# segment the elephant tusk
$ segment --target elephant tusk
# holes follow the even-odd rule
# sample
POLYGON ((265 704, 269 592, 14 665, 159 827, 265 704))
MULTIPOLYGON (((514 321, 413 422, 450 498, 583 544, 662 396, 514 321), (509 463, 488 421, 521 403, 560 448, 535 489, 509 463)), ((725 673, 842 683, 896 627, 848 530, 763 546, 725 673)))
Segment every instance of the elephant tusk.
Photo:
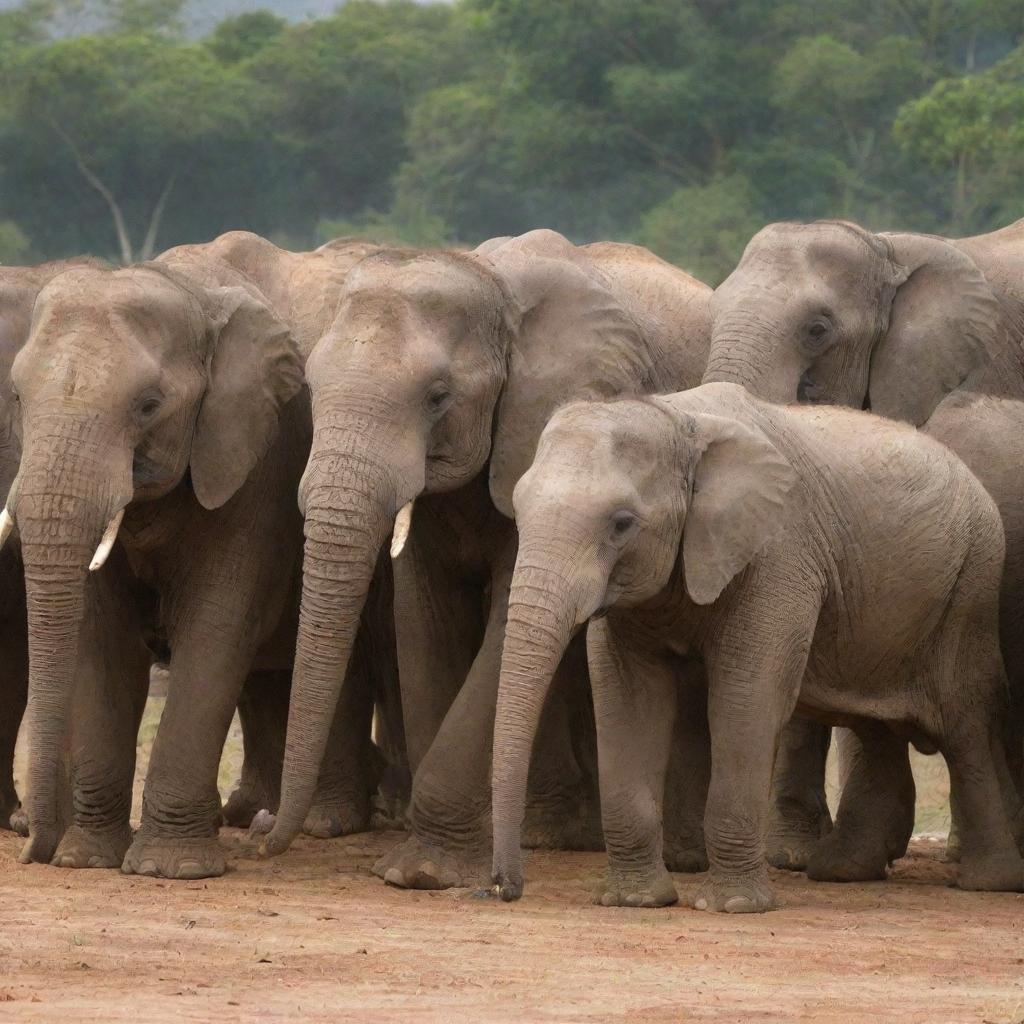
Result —
POLYGON ((1 550, 13 530, 14 524, 14 520, 6 506, 1 514, 0 512, 0 548, 1 550))
POLYGON ((390 552, 392 560, 400 556, 405 547, 411 527, 414 499, 401 508, 396 517, 390 552))
POLYGON ((122 508, 112 518, 97 548, 89 567, 90 571, 97 571, 104 565, 114 545, 126 510, 122 508))

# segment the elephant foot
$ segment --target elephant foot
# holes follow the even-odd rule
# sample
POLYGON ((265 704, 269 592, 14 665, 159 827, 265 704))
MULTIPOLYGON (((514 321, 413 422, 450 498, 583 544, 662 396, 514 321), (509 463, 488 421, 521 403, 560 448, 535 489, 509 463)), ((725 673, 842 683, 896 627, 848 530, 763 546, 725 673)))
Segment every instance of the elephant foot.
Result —
POLYGON ((178 839, 137 834, 124 859, 122 866, 122 873, 181 880, 191 880, 222 876, 226 870, 226 859, 223 850, 215 837, 178 839))
POLYGON ((1015 849, 980 857, 976 856, 969 857, 965 856, 959 865, 957 875, 957 886, 963 890, 1017 892, 1024 891, 1024 862, 1015 849))
POLYGON ((664 839, 663 854, 664 861, 668 871, 684 873, 698 873, 708 870, 709 862, 702 834, 698 836, 681 836, 664 839))
POLYGON ((231 794, 222 809, 222 821, 225 826, 245 829, 249 828, 254 818, 261 810, 271 808, 276 809, 277 801, 271 799, 262 787, 251 787, 240 784, 231 794))
POLYGON ((852 838, 848 840, 836 829, 817 844, 806 865, 807 877, 812 880, 834 882, 862 882, 886 880, 889 860, 888 853, 883 844, 872 844, 852 838))
POLYGON ((411 800, 411 779, 408 769, 401 765, 388 764, 384 767, 379 785, 371 800, 371 828, 378 830, 404 830, 409 826, 408 817, 411 800))
POLYGON ((373 867, 373 873, 389 884, 401 888, 434 890, 465 887, 488 887, 490 883, 490 855, 482 848, 454 852, 426 842, 414 834, 379 859, 373 867))
POLYGON ((786 834, 777 831, 768 836, 766 847, 766 859, 771 866, 779 869, 797 872, 806 870, 815 849, 821 840, 818 834, 811 835, 794 831, 786 834))
POLYGON ((126 825, 122 828, 106 832, 89 831, 77 825, 72 825, 65 834, 51 862, 53 866, 65 868, 120 868, 132 840, 132 830, 126 825))
POLYGON ((370 809, 369 800, 347 800, 340 803, 329 802, 321 803, 319 797, 316 803, 311 809, 304 822, 303 833, 312 837, 325 839, 367 831, 370 825, 370 809))
POLYGON ((27 813, 20 803, 16 801, 3 805, 0 811, 0 828, 4 829, 8 828, 17 835, 27 838, 29 833, 27 813))
POLYGON ((765 876, 716 877, 713 873, 698 891, 694 901, 694 909, 728 913, 761 913, 776 909, 778 903, 765 876))
POLYGON ((375 794, 372 800, 370 827, 374 830, 405 830, 408 826, 408 809, 410 797, 408 793, 386 792, 382 790, 375 794))
POLYGON ((585 851, 603 851, 605 847, 599 806, 584 796, 580 795, 569 801, 528 805, 522 832, 522 844, 525 848, 585 851))
POLYGON ((652 908, 672 905, 678 901, 678 894, 668 872, 659 865, 656 869, 646 872, 627 871, 609 866, 604 884, 595 892, 594 902, 605 907, 631 907, 652 908))
POLYGON ((776 810, 776 816, 769 830, 766 842, 766 857, 769 864, 775 868, 792 871, 804 871, 820 841, 832 832, 832 819, 826 808, 823 812, 816 808, 787 806, 776 810))

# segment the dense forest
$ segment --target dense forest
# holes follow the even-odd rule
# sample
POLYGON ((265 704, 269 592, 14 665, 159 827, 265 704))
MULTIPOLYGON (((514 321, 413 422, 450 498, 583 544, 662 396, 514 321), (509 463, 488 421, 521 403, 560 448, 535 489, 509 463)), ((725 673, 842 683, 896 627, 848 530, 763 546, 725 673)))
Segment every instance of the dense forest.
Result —
POLYGON ((22 262, 84 252, 130 262, 182 241, 207 239, 228 228, 248 227, 291 247, 304 247, 346 232, 424 244, 465 243, 545 225, 581 241, 601 237, 634 239, 715 284, 761 223, 784 218, 849 217, 876 228, 908 228, 954 234, 982 231, 1024 215, 1024 0, 477 0, 437 3, 348 1, 329 17, 292 24, 267 11, 229 17, 200 39, 189 39, 182 18, 183 0, 98 0, 89 33, 69 37, 54 30, 66 0, 29 0, 0 14, 0 262, 22 262))

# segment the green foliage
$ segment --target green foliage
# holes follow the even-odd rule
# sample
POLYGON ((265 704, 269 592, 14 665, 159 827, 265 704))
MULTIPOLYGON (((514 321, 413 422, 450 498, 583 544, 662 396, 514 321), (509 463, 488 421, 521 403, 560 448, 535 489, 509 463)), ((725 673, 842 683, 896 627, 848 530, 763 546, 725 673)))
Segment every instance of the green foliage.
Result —
POLYGON ((1024 0, 455 0, 451 3, 347 0, 332 17, 292 24, 261 10, 225 19, 202 41, 182 38, 186 0, 29 0, 0 14, 0 218, 2 252, 43 258, 88 251, 130 259, 169 245, 244 226, 299 246, 350 233, 436 246, 550 225, 581 241, 601 237, 635 238, 712 283, 728 272, 751 233, 768 220, 843 215, 878 226, 973 233, 1013 218, 1024 211, 1024 0), (94 33, 71 39, 55 29, 71 11, 83 12, 94 33))
POLYGON ((665 259, 681 267, 700 279, 714 286, 726 277, 736 264, 747 242, 763 223, 750 182, 741 174, 713 179, 708 185, 682 187, 648 212, 642 219, 637 240, 665 259))
POLYGON ((285 21, 267 11, 254 11, 225 19, 214 29, 206 43, 216 59, 225 64, 235 64, 253 57, 281 36, 288 25, 285 21))
POLYGON ((11 221, 0 221, 0 265, 14 265, 23 264, 29 261, 31 254, 31 243, 19 226, 11 221))

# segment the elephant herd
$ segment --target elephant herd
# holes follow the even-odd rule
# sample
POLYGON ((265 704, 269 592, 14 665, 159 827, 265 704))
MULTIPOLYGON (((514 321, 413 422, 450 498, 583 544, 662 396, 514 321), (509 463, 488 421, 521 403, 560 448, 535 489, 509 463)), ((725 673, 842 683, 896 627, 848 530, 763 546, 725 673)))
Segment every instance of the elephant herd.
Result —
POLYGON ((878 879, 906 849, 915 816, 909 745, 947 760, 954 827, 949 846, 962 888, 1024 891, 1024 221, 977 239, 873 233, 849 222, 771 224, 752 239, 735 270, 716 291, 633 244, 575 245, 551 230, 489 240, 471 252, 404 248, 344 239, 298 254, 245 231, 169 250, 150 262, 115 270, 91 258, 0 271, 0 732, 0 821, 27 836, 20 860, 181 879, 223 874, 220 824, 250 827, 264 855, 282 854, 300 832, 329 838, 400 818, 407 834, 373 869, 386 883, 411 889, 490 885, 503 900, 523 894, 522 846, 608 850, 601 904, 660 907, 678 899, 669 871, 709 871, 695 906, 729 913, 771 909, 768 863, 832 881, 878 879), (168 665, 168 697, 152 751, 138 830, 130 828, 136 740, 154 660, 168 665), (217 786, 218 761, 236 708, 245 744, 241 780, 223 806, 217 786), (834 823, 824 800, 825 760, 835 726, 844 789, 834 823), (13 748, 24 715, 30 746, 22 803, 13 785, 13 748))

